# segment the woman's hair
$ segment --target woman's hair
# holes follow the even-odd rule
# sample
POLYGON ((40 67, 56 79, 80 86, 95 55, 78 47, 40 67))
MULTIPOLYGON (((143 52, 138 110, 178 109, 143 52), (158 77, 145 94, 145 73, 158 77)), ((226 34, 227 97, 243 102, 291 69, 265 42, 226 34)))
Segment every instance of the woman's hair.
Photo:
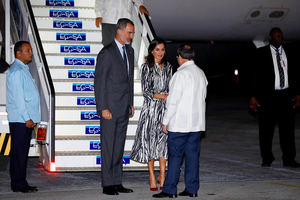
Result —
MULTIPOLYGON (((152 52, 155 48, 156 46, 160 44, 164 44, 165 48, 166 47, 166 43, 164 42, 165 41, 159 38, 155 38, 157 39, 153 39, 150 44, 148 48, 148 55, 144 58, 146 59, 146 63, 147 63, 149 67, 153 67, 155 63, 155 60, 153 55, 152 52)), ((166 53, 162 59, 160 64, 166 64, 167 62, 166 55, 166 53)))

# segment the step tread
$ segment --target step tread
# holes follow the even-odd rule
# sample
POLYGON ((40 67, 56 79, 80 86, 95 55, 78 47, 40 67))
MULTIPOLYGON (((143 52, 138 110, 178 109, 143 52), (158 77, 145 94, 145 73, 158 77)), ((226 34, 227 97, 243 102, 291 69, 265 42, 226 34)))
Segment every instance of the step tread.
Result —
MULTIPOLYGON (((96 155, 96 156, 101 154, 98 153, 102 151, 100 150, 95 150, 91 151, 55 151, 55 155, 58 156, 87 156, 92 155, 90 156, 96 155)), ((130 155, 131 151, 124 151, 124 155, 130 155)))
POLYGON ((38 5, 32 5, 32 8, 46 8, 60 10, 74 10, 83 9, 94 10, 94 8, 93 7, 79 6, 70 7, 60 6, 54 6, 38 5))
POLYGON ((36 19, 43 20, 52 20, 67 21, 83 21, 81 20, 86 21, 95 21, 95 19, 93 18, 60 18, 45 16, 35 16, 36 19))
MULTIPOLYGON (((84 105, 86 106, 56 106, 55 109, 58 110, 91 110, 95 111, 96 110, 96 106, 94 105, 88 106, 84 105)), ((142 106, 134 106, 134 109, 137 110, 141 110, 142 108, 142 106)))
MULTIPOLYGON (((77 45, 91 45, 95 44, 98 45, 102 45, 102 42, 85 41, 81 41, 77 40, 78 41, 73 40, 75 41, 71 40, 58 40, 60 41, 56 40, 51 41, 47 40, 47 41, 42 40, 42 43, 45 44, 52 44, 65 45, 63 44, 68 45, 68 44, 77 45)), ((56 30, 55 32, 57 32, 56 30)))
POLYGON ((90 53, 46 53, 46 56, 62 56, 67 57, 74 56, 78 57, 77 56, 85 57, 86 56, 93 57, 97 57, 98 54, 90 53))
MULTIPOLYGON (((75 92, 56 92, 55 95, 58 96, 85 96, 89 97, 90 96, 94 96, 94 92, 83 92, 85 93, 81 92, 83 93, 75 92)), ((143 93, 134 93, 134 96, 143 96, 143 93)))
POLYGON ((89 70, 93 69, 94 71, 95 67, 96 66, 73 66, 69 65, 71 66, 49 66, 49 69, 71 69, 69 70, 74 69, 78 69, 89 70))
MULTIPOLYGON (((80 82, 92 83, 94 82, 94 78, 88 78, 90 79, 86 78, 80 79, 73 78, 69 78, 67 79, 52 79, 53 82, 58 82, 56 83, 63 82, 75 82, 73 83, 80 82)), ((136 79, 135 78, 134 83, 139 83, 142 81, 137 79, 136 79)))
MULTIPOLYGON (((82 120, 79 120, 75 121, 55 121, 55 124, 58 125, 70 125, 74 124, 79 125, 90 125, 92 124, 99 125, 99 122, 101 121, 97 120, 88 120, 80 121, 82 120)), ((127 124, 132 125, 137 125, 138 123, 138 121, 137 120, 133 121, 129 120, 129 123, 127 124)))
MULTIPOLYGON (((61 135, 59 136, 55 136, 55 140, 98 140, 100 139, 100 135, 84 135, 80 136, 76 135, 67 135, 65 136, 61 135)), ((131 140, 135 139, 135 136, 131 135, 131 136, 129 135, 125 137, 127 138, 125 139, 131 140)))
POLYGON ((76 83, 74 82, 88 83, 92 83, 94 82, 94 78, 88 78, 78 79, 74 78, 70 78, 68 79, 52 79, 53 82, 72 82, 76 83))
POLYGON ((99 34, 101 34, 101 30, 100 28, 96 30, 94 29, 70 29, 72 30, 67 29, 63 29, 55 28, 57 29, 51 28, 38 28, 39 31, 49 31, 58 32, 71 33, 75 32, 74 33, 80 32, 79 33, 97 32, 99 32, 99 34))
MULTIPOLYGON (((99 167, 58 167, 57 166, 56 171, 88 171, 86 172, 91 171, 101 171, 101 167, 99 164, 99 167)), ((131 167, 124 165, 123 167, 123 171, 147 171, 148 169, 146 165, 144 166, 146 167, 140 166, 129 166, 131 167)), ((159 167, 155 166, 155 170, 159 170, 159 167)))

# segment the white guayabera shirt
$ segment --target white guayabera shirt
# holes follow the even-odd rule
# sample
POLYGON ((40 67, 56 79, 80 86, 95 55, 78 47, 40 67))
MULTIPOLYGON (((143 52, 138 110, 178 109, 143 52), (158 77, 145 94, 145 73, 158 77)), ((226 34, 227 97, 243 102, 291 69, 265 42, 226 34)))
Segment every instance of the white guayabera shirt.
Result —
POLYGON ((121 18, 126 18, 131 19, 131 15, 133 7, 134 2, 138 9, 143 3, 143 0, 95 0, 95 9, 96 17, 102 17, 102 23, 115 24, 117 24, 118 19, 121 18))
POLYGON ((207 86, 208 82, 204 73, 193 61, 188 61, 183 64, 179 67, 177 71, 171 79, 169 85, 169 95, 167 99, 166 105, 166 109, 165 114, 163 120, 163 124, 167 125, 168 131, 175 132, 190 132, 205 131, 205 118, 206 104, 205 100, 207 91, 207 86))

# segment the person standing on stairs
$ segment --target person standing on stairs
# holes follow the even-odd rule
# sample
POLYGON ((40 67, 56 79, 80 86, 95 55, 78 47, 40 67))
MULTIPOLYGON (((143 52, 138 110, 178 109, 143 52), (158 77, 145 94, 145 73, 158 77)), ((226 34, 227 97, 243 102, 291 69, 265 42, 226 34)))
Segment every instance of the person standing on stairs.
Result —
POLYGON ((114 39, 116 31, 116 24, 118 19, 122 18, 126 18, 131 19, 132 11, 133 7, 133 3, 138 7, 141 14, 144 14, 149 15, 149 13, 147 9, 143 6, 143 0, 95 0, 96 23, 96 27, 100 27, 101 24, 102 26, 102 42, 104 46, 105 46, 111 43, 114 39))
POLYGON ((130 193, 134 190, 123 187, 122 182, 122 169, 124 148, 129 117, 134 115, 133 98, 133 85, 134 63, 134 50, 130 44, 134 36, 134 25, 132 21, 126 18, 118 19, 116 36, 113 42, 102 49, 97 56, 97 62, 95 72, 94 87, 97 113, 100 117, 101 133, 100 139, 101 143, 101 168, 103 193, 109 195, 117 195, 120 193, 130 193))

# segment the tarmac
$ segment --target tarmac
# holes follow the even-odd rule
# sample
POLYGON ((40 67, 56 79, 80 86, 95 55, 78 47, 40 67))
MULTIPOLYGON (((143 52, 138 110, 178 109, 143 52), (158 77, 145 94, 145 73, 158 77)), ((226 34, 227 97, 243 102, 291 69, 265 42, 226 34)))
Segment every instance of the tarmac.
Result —
MULTIPOLYGON (((208 200, 300 200, 300 168, 296 169, 292 168, 282 167, 281 152, 279 144, 278 129, 275 130, 273 145, 273 152, 276 158, 271 167, 267 168, 261 167, 261 160, 259 152, 258 139, 258 129, 256 118, 248 113, 248 101, 246 97, 240 96, 217 96, 215 95, 207 98, 207 127, 206 138, 203 139, 201 144, 200 167, 200 187, 198 195, 195 199, 208 200)), ((49 173, 41 169, 36 168, 37 164, 37 158, 30 158, 28 165, 28 181, 31 185, 38 186, 39 190, 37 193, 24 194, 22 193, 15 193, 10 190, 10 181, 8 169, 0 172, 0 200, 18 200, 22 199, 39 200, 111 200, 153 199, 152 195, 159 192, 153 192, 149 190, 148 179, 148 175, 146 171, 125 171, 123 177, 123 186, 134 189, 133 193, 110 196, 102 194, 100 172, 49 173)), ((300 114, 298 113, 296 119, 296 138, 297 156, 296 160, 300 163, 300 114)), ((183 169, 178 186, 178 192, 184 190, 183 169)), ((179 197, 176 199, 190 199, 190 197, 179 197)))

